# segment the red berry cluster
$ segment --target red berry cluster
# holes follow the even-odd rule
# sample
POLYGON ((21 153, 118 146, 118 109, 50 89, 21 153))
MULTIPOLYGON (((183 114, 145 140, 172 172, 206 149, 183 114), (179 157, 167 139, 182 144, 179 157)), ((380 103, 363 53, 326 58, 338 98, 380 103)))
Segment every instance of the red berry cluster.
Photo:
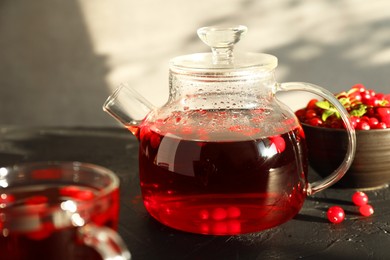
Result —
MULTIPOLYGON (((390 94, 377 93, 371 89, 367 89, 363 84, 356 84, 350 90, 334 95, 350 114, 351 122, 355 129, 359 130, 382 129, 390 128, 390 94)), ((336 108, 326 100, 320 101, 313 99, 308 102, 307 107, 297 110, 295 113, 300 122, 315 126, 334 128, 344 128, 344 125, 336 108)))
MULTIPOLYGON (((368 203, 368 197, 364 192, 358 191, 354 193, 352 197, 352 201, 355 205, 359 207, 359 211, 361 215, 367 217, 373 214, 374 210, 372 206, 368 203)), ((337 224, 342 222, 345 218, 345 214, 344 209, 338 206, 333 206, 328 209, 327 213, 327 217, 330 222, 337 224)))

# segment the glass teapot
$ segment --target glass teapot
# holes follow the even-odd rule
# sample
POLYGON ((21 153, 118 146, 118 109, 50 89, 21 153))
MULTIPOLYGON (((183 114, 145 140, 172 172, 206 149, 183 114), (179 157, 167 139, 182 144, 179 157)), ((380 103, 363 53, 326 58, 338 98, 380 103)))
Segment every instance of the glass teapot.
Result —
POLYGON ((122 84, 108 99, 102 108, 124 125, 139 139, 139 166, 140 184, 145 208, 156 219, 167 226, 184 231, 203 234, 228 235, 256 232, 277 226, 289 220, 299 212, 306 197, 322 190, 337 182, 347 171, 353 159, 356 145, 355 133, 345 109, 330 92, 320 87, 306 83, 279 83, 275 81, 274 71, 277 66, 277 58, 271 55, 259 53, 234 53, 233 48, 247 30, 244 25, 231 28, 213 27, 199 28, 198 33, 201 40, 211 47, 211 53, 199 53, 177 57, 170 61, 169 80, 169 98, 166 104, 159 108, 153 106, 133 89, 122 84), (275 98, 276 92, 304 90, 319 95, 331 102, 339 111, 347 130, 349 142, 346 155, 341 165, 326 178, 313 183, 308 183, 308 159, 304 133, 298 120, 291 109, 275 98))

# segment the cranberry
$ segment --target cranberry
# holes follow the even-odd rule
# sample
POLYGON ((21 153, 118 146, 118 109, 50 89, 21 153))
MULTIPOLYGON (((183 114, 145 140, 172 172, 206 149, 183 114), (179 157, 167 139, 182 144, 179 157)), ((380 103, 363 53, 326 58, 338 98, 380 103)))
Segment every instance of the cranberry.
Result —
POLYGON ((364 192, 358 191, 353 194, 352 199, 353 203, 358 206, 366 205, 368 202, 368 197, 364 192))
POLYGON ((225 219, 228 215, 227 211, 223 208, 222 208, 218 207, 220 208, 216 208, 212 211, 212 215, 211 215, 214 220, 221 220, 225 219))
POLYGON ((379 100, 384 100, 385 96, 383 93, 376 93, 375 97, 376 96, 379 100))
POLYGON ((374 212, 374 210, 372 206, 368 204, 367 204, 360 206, 359 210, 360 214, 367 217, 373 214, 374 212))
POLYGON ((371 96, 372 97, 376 96, 376 92, 374 90, 370 89, 368 91, 371 96))
POLYGON ((310 119, 306 122, 310 125, 313 126, 317 126, 322 125, 323 121, 319 118, 318 117, 314 117, 310 119))
POLYGON ((205 209, 201 210, 200 209, 199 215, 200 219, 205 220, 209 219, 209 212, 205 209))
POLYGON ((333 206, 329 208, 327 212, 327 216, 329 221, 336 224, 341 223, 345 218, 345 214, 344 210, 341 207, 337 206, 333 206))
POLYGON ((318 116, 316 111, 313 109, 307 109, 305 115, 306 119, 310 119, 318 116))
POLYGON ((300 121, 304 121, 305 117, 306 110, 303 108, 304 109, 300 109, 295 112, 295 114, 298 118, 300 121))
POLYGON ((369 121, 368 121, 370 128, 375 128, 376 126, 379 122, 379 120, 377 118, 373 117, 369 118, 369 121))
POLYGON ((356 129, 359 130, 370 130, 370 126, 368 122, 366 121, 361 121, 357 124, 356 129))
POLYGON ((385 94, 384 96, 384 100, 388 100, 386 101, 390 102, 390 94, 385 94))
POLYGON ((373 96, 372 95, 369 99, 365 100, 365 103, 366 105, 375 107, 375 106, 379 105, 380 101, 377 97, 373 96))
POLYGON ((386 129, 387 127, 386 123, 384 122, 379 122, 375 127, 374 129, 386 129))
POLYGON ((318 108, 316 105, 316 104, 318 101, 318 99, 311 99, 308 103, 306 107, 308 109, 312 109, 314 110, 318 108))
POLYGON ((350 94, 349 93, 349 98, 352 99, 350 100, 355 102, 357 101, 361 101, 362 99, 361 93, 357 91, 355 92, 354 92, 350 94))
POLYGON ((361 121, 367 122, 368 124, 369 120, 369 117, 365 115, 366 116, 362 116, 360 120, 361 121))
POLYGON ((351 116, 350 119, 350 121, 353 127, 356 128, 357 124, 360 122, 360 118, 356 116, 351 116))
POLYGON ((368 104, 365 102, 372 102, 369 100, 374 99, 375 99, 375 91, 370 89, 371 90, 367 90, 363 93, 362 94, 362 102, 366 104, 368 104))
POLYGON ((356 84, 351 88, 353 89, 357 89, 358 91, 356 92, 362 93, 366 91, 366 89, 364 85, 359 83, 360 84, 356 84))
POLYGON ((363 93, 362 94, 362 102, 365 103, 369 100, 370 100, 372 96, 371 95, 369 91, 367 90, 363 93))
POLYGON ((240 217, 241 213, 241 212, 240 208, 232 206, 231 206, 227 208, 227 213, 229 218, 236 218, 240 217))
POLYGON ((376 113, 380 116, 378 117, 385 117, 389 115, 390 115, 390 107, 379 107, 376 109, 376 113))
POLYGON ((383 123, 385 123, 388 128, 390 128, 390 115, 385 115, 387 116, 384 116, 380 118, 383 123))
MULTIPOLYGON (((335 96, 343 105, 351 117, 351 122, 353 127, 358 130, 365 130, 390 128, 390 94, 377 93, 372 89, 368 89, 362 84, 355 84, 350 90, 341 92, 335 95, 335 96)), ((311 99, 307 104, 305 108, 299 110, 295 113, 300 122, 306 123, 310 125, 331 128, 346 128, 346 127, 340 118, 339 113, 335 111, 333 106, 327 101, 319 101, 316 99, 311 99)))
POLYGON ((330 127, 335 129, 339 129, 343 128, 343 122, 339 119, 333 119, 332 121, 331 119, 330 126, 330 127))
POLYGON ((365 116, 369 117, 373 117, 377 116, 376 112, 374 108, 375 107, 368 107, 367 109, 367 113, 366 111, 365 116))

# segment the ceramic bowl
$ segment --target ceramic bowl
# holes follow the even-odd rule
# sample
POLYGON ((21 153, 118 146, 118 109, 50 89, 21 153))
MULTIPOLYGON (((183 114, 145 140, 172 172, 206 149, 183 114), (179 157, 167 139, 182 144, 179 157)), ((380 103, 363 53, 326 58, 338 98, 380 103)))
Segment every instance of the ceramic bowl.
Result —
MULTIPOLYGON (((356 130, 357 147, 355 157, 350 168, 341 180, 336 183, 333 187, 338 187, 360 189, 373 189, 387 187, 390 183, 390 128, 385 129, 365 130, 356 130)), ((306 124, 302 124, 305 133, 308 150, 309 165, 321 176, 324 177, 328 175, 340 165, 346 153, 346 149, 348 142, 347 134, 345 130, 311 126, 306 124)))

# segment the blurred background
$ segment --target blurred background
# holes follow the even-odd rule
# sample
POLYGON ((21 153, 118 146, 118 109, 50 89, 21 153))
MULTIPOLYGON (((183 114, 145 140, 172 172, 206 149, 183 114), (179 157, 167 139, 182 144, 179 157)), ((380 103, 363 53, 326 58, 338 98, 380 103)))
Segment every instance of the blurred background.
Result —
POLYGON ((362 83, 378 92, 390 92, 390 0, 317 0, 313 1, 295 0, 229 0, 203 0, 193 1, 171 0, 163 1, 107 0, 0 0, 0 125, 89 126, 114 126, 119 124, 101 110, 102 105, 109 94, 122 82, 127 82, 148 97, 157 105, 164 104, 168 94, 168 60, 178 55, 209 51, 196 35, 196 31, 200 26, 245 24, 250 30, 237 46, 240 50, 273 54, 280 59, 276 73, 277 81, 304 81, 322 86, 333 92, 345 90, 357 83, 362 83))

